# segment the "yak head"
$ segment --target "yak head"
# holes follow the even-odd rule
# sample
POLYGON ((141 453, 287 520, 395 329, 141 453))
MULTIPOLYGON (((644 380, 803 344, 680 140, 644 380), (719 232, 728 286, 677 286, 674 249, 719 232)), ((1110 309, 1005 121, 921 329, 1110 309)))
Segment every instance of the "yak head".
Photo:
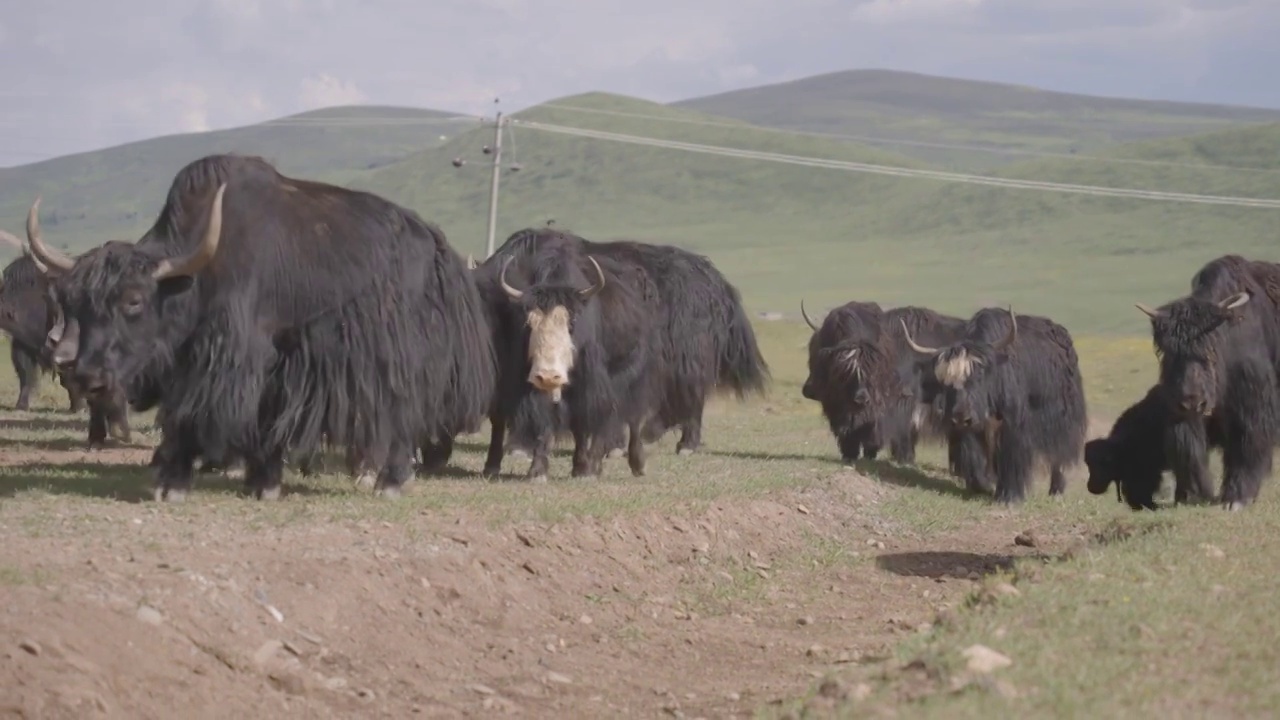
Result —
POLYGON ((833 343, 825 343, 821 328, 809 318, 801 300, 801 315, 814 332, 809 343, 808 375, 801 389, 802 396, 812 401, 844 405, 855 413, 865 411, 873 402, 874 380, 882 377, 888 356, 876 343, 860 339, 843 340, 833 343))
POLYGON ((922 346, 914 341, 905 322, 901 322, 907 345, 924 360, 924 367, 932 371, 921 373, 924 392, 923 402, 934 403, 941 395, 943 414, 953 427, 966 430, 989 426, 1002 420, 994 410, 992 400, 995 394, 994 384, 998 382, 999 366, 1008 361, 1008 352, 1018 337, 1017 321, 1013 311, 1009 308, 1010 328, 997 340, 989 341, 974 333, 949 347, 935 348, 922 346))
POLYGON ((221 236, 224 183, 214 192, 204 233, 195 249, 184 257, 159 257, 129 242, 111 241, 73 259, 43 243, 38 220, 39 199, 32 205, 27 222, 28 245, 53 282, 59 315, 46 337, 54 365, 73 379, 90 398, 106 393, 116 383, 127 386, 163 345, 162 307, 169 299, 189 292, 196 276, 215 257, 221 236))
POLYGON ((530 368, 527 380, 536 389, 549 395, 553 402, 559 402, 564 388, 569 384, 577 353, 580 317, 590 301, 605 286, 605 276, 596 259, 586 256, 596 271, 598 281, 584 288, 551 282, 536 283, 523 290, 513 287, 506 279, 507 268, 512 258, 508 256, 503 262, 499 283, 510 300, 518 305, 524 315, 528 332, 528 357, 530 368))
POLYGON ((1109 438, 1097 438, 1086 442, 1084 449, 1084 460, 1088 470, 1088 479, 1086 487, 1091 494, 1100 495, 1106 493, 1113 483, 1116 484, 1118 500, 1120 491, 1119 474, 1115 452, 1114 441, 1109 438))
POLYGON ((1175 417, 1185 419, 1212 414, 1221 399, 1221 386, 1225 379, 1225 368, 1221 358, 1226 327, 1240 318, 1239 311, 1251 298, 1249 292, 1238 292, 1218 302, 1214 302, 1192 296, 1183 298, 1153 310, 1139 303, 1135 306, 1150 318, 1155 352, 1159 360, 1159 384, 1168 407, 1175 417))

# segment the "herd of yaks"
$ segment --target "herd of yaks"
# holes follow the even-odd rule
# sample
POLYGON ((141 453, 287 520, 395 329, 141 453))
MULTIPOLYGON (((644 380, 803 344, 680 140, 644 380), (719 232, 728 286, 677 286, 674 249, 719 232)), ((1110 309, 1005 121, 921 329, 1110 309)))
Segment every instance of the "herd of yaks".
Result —
MULTIPOLYGON (((0 295, 0 329, 12 337, 12 360, 21 385, 17 407, 26 410, 41 370, 55 373, 69 393, 73 412, 88 406, 90 446, 129 436, 127 412, 155 408, 163 437, 153 456, 156 500, 180 501, 189 491, 197 461, 203 471, 242 462, 247 493, 264 500, 279 497, 285 460, 293 453, 308 474, 322 447, 345 448, 348 471, 393 497, 415 470, 443 471, 458 434, 476 432, 487 417, 493 430, 484 475, 498 475, 506 443, 531 452, 528 479, 546 480, 553 439, 573 436, 573 476, 599 476, 605 455, 624 452, 633 475, 645 474, 644 446, 679 426, 681 455, 700 447, 704 403, 715 392, 732 391, 740 398, 765 391, 771 376, 735 287, 706 258, 677 247, 629 241, 595 242, 550 227, 518 231, 480 265, 454 251, 437 225, 378 195, 282 175, 262 158, 215 154, 180 169, 151 228, 136 242, 110 241, 70 258, 42 239, 38 197, 28 215, 26 242, 0 231, 23 254, 5 267, 0 295)), ((1065 491, 1065 470, 1084 457, 1092 494, 1111 488, 1134 509, 1151 508, 1164 471, 1174 472, 1177 502, 1215 498, 1232 510, 1256 500, 1280 430, 1280 265, 1227 255, 1207 263, 1192 279, 1191 293, 1147 313, 1161 370, 1158 384, 1119 417, 1107 437, 1086 442, 1087 412, 1078 358, 1069 331, 1049 318, 986 307, 965 320, 916 306, 883 310, 876 302, 847 302, 816 323, 800 308, 812 331, 803 397, 819 402, 845 461, 875 457, 886 443, 894 460, 913 463, 919 438, 946 439, 950 470, 970 489, 1009 503, 1025 499, 1037 460, 1049 467, 1051 495, 1065 491), (1212 446, 1223 450, 1223 490, 1215 494, 1206 461, 1212 446)))

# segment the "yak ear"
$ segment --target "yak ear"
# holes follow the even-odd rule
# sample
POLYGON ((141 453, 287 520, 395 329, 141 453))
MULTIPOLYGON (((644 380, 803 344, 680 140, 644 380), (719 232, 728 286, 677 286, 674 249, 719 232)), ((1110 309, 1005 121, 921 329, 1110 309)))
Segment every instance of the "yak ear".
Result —
POLYGON ((157 284, 158 288, 158 292, 162 301, 174 296, 179 295, 190 290, 194 283, 194 278, 189 275, 181 275, 160 280, 157 284))

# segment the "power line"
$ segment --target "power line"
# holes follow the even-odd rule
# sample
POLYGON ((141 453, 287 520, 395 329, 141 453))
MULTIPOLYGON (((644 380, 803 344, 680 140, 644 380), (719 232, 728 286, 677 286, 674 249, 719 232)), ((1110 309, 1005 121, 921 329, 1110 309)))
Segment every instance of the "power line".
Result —
POLYGON ((513 119, 512 122, 530 129, 579 137, 693 152, 728 157, 769 161, 788 164, 910 178, 937 180, 1018 189, 1053 191, 1096 196, 1280 209, 1280 199, 1220 196, 1097 186, 1004 178, 818 158, 674 141, 513 119))
POLYGON ((1021 149, 888 138, 851 134, 825 132, 761 126, 744 122, 732 122, 670 117, 640 113, 592 108, 552 103, 545 103, 536 107, 650 120, 654 121, 742 130, 751 130, 805 137, 816 137, 847 140, 878 144, 908 146, 980 152, 1003 155, 1012 155, 1151 166, 1225 170, 1272 174, 1280 173, 1278 169, 1241 167, 1203 163, 1192 163, 1134 158, 1124 158, 1021 149))

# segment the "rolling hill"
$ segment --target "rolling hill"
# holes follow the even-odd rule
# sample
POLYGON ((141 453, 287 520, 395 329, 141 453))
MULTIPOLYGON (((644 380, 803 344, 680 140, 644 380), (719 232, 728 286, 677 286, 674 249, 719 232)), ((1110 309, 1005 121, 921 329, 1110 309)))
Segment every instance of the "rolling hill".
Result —
MULTIPOLYGON (((1157 302, 1184 291, 1191 274, 1205 261, 1226 251, 1280 259, 1272 228, 1280 211, 1095 197, 958 184, 787 165, 551 134, 515 125, 518 171, 503 173, 498 242, 517 228, 556 219, 557 224, 593 238, 625 236, 673 242, 708 254, 738 283, 752 309, 794 313, 802 293, 810 304, 832 306, 854 297, 875 299, 890 305, 920 303, 960 315, 992 302, 1046 314, 1087 332, 1143 333, 1145 320, 1131 307, 1134 300, 1157 302)), ((1111 150, 1113 160, 1039 159, 1002 167, 1002 176, 1108 186, 1280 198, 1280 174, 1260 165, 1266 149, 1280 142, 1280 124, 1120 146, 1111 150)), ((593 94, 563 99, 516 115, 518 119, 674 140, 907 167, 922 166, 921 161, 849 142, 785 134, 733 123, 709 125, 641 119, 637 115, 683 121, 708 117, 618 96, 593 94), (560 109, 567 104, 609 113, 578 113, 560 109)), ((352 183, 407 204, 442 224, 455 246, 482 258, 489 177, 478 150, 490 137, 480 129, 388 166, 360 174, 352 183), (472 161, 459 171, 448 164, 455 155, 472 161)))
POLYGON ((850 70, 674 102, 672 106, 779 128, 874 137, 925 145, 897 144, 885 146, 944 166, 973 170, 1025 159, 1015 153, 999 154, 937 146, 952 144, 977 145, 1005 150, 1065 153, 1090 153, 1112 144, 1208 132, 1236 125, 1280 121, 1280 110, 1190 103, 1112 98, 1048 91, 1030 87, 885 70, 850 70))
POLYGON ((42 218, 50 236, 72 248, 114 237, 137 237, 153 219, 174 174, 186 163, 211 153, 232 151, 268 157, 284 172, 341 183, 355 172, 387 163, 442 142, 441 137, 475 126, 476 120, 458 119, 455 114, 411 108, 369 106, 330 108, 286 117, 255 125, 219 131, 167 136, 0 170, 0 226, 18 233, 34 197, 43 193, 42 218))

